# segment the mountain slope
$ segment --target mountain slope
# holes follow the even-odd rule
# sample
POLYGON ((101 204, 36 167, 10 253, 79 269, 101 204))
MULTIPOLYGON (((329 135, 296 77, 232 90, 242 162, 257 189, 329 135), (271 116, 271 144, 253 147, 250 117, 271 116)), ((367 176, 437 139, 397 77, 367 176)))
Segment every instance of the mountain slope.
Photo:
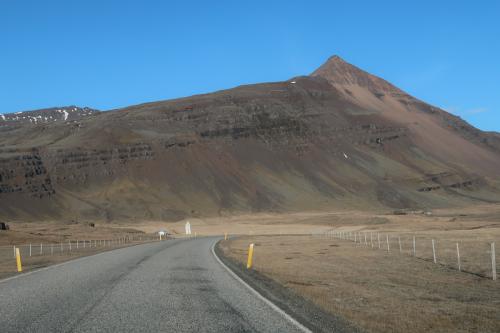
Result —
POLYGON ((332 57, 313 74, 281 82, 242 86, 209 94, 133 106, 85 117, 70 123, 33 124, 0 131, 0 217, 15 219, 69 218, 118 220, 127 219, 176 219, 191 215, 210 215, 255 211, 281 211, 344 208, 376 209, 381 208, 421 208, 499 201, 500 159, 498 134, 481 132, 456 117, 416 99, 390 84, 347 63, 338 57, 332 57))

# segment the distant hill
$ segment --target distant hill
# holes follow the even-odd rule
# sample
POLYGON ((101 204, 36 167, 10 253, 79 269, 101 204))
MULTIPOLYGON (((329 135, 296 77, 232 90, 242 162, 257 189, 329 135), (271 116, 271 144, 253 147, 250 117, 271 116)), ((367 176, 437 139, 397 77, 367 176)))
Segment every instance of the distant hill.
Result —
POLYGON ((143 104, 102 113, 88 108, 56 108, 11 115, 0 116, 0 217, 6 219, 41 220, 45 219, 174 220, 189 216, 202 216, 261 211, 323 210, 344 208, 369 209, 424 208, 456 206, 480 202, 500 202, 500 134, 479 131, 459 118, 415 98, 382 79, 372 75, 334 56, 309 76, 296 77, 286 81, 242 86, 213 93, 172 100, 143 104))

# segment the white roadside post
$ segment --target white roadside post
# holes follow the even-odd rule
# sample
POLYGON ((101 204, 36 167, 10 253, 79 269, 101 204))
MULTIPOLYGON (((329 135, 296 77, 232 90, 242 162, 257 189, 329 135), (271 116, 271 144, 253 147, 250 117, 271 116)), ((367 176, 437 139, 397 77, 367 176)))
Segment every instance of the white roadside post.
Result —
POLYGON ((458 266, 458 270, 461 271, 461 263, 460 258, 459 245, 460 244, 456 243, 457 257, 458 266))
POLYGON ((434 238, 433 240, 432 238, 432 245, 433 255, 433 259, 434 263, 437 263, 436 257, 435 244, 434 238))
POLYGON ((187 221, 185 225, 185 234, 190 236, 192 232, 191 229, 191 225, 189 221, 187 221))
POLYGON ((416 257, 416 240, 414 235, 413 238, 413 256, 416 257))
POLYGON ((387 252, 390 252, 390 250, 389 237, 390 236, 386 235, 387 248, 387 252))
POLYGON ((29 247, 29 255, 31 258, 32 254, 32 245, 30 242, 29 247))
POLYGON ((492 279, 495 280, 497 279, 496 264, 495 246, 495 244, 493 241, 491 244, 491 256, 492 274, 492 279))
POLYGON ((379 250, 381 247, 380 239, 380 235, 381 234, 377 233, 378 245, 379 250))
POLYGON ((52 256, 54 251, 53 250, 53 244, 51 244, 51 254, 52 256))
POLYGON ((14 258, 16 258, 16 248, 17 247, 13 246, 14 254, 14 258))
POLYGON ((40 255, 44 254, 43 253, 43 243, 41 243, 40 246, 40 255))
POLYGON ((399 250, 400 255, 402 252, 402 247, 401 240, 400 236, 398 236, 399 250))

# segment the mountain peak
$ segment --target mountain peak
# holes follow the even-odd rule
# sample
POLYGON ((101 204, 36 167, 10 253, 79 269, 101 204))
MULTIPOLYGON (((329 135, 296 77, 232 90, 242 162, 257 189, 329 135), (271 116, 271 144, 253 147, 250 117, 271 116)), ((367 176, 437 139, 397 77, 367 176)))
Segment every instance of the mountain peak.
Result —
POLYGON ((322 77, 334 85, 356 85, 367 88, 373 91, 393 91, 399 89, 388 82, 361 69, 347 62, 338 55, 333 55, 322 65, 310 75, 313 76, 322 77))
POLYGON ((343 59, 338 55, 334 55, 328 58, 327 63, 332 62, 342 63, 346 63, 344 59, 343 59))
POLYGON ((310 75, 315 76, 321 76, 329 74, 333 74, 334 72, 350 70, 359 69, 352 65, 347 62, 338 55, 334 55, 329 57, 327 61, 323 64, 310 75))

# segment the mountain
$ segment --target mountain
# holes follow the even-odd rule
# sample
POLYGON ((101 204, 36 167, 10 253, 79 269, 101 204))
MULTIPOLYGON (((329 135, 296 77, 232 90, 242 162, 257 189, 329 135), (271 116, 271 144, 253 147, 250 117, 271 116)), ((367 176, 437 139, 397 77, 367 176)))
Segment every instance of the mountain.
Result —
POLYGON ((37 124, 64 121, 71 121, 78 120, 84 117, 94 115, 100 111, 86 107, 67 106, 65 107, 58 107, 29 111, 6 114, 0 114, 0 128, 28 124, 37 124))
POLYGON ((297 211, 301 210, 427 208, 457 206, 482 202, 500 202, 500 134, 479 131, 459 118, 415 98, 382 79, 372 75, 334 56, 310 75, 293 78, 287 81, 247 85, 203 95, 138 105, 106 112, 96 112, 72 121, 38 122, 0 128, 0 218, 31 220, 57 219, 118 220, 174 220, 189 216, 205 216, 262 211, 297 211))

